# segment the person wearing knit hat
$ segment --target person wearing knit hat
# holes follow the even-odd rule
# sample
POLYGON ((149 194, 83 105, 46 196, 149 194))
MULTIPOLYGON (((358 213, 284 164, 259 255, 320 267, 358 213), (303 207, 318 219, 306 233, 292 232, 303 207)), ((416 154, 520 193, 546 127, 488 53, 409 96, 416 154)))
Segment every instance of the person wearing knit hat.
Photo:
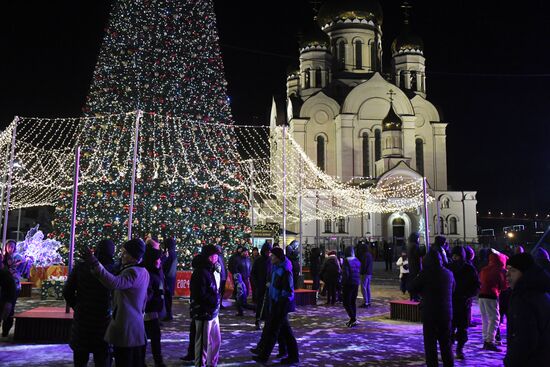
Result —
POLYGON ((140 239, 132 239, 123 244, 121 252, 122 268, 118 275, 111 274, 95 257, 89 248, 82 248, 82 257, 91 268, 92 272, 106 288, 113 290, 113 314, 117 314, 110 322, 104 337, 105 341, 113 346, 114 350, 115 364, 122 366, 145 366, 145 356, 146 336, 143 316, 147 299, 147 291, 149 283, 149 274, 146 269, 138 265, 145 252, 145 242, 140 239))
POLYGON ((535 264, 533 257, 528 253, 522 253, 512 256, 507 262, 507 277, 512 289, 509 305, 507 321, 507 350, 504 362, 505 367, 540 366, 547 366, 550 359, 550 314, 550 274, 535 264))
POLYGON ((452 258, 452 262, 448 265, 448 269, 452 272, 456 285, 452 297, 452 309, 453 313, 452 322, 452 335, 457 342, 456 355, 456 359, 465 359, 463 350, 464 346, 468 339, 468 329, 470 322, 470 318, 472 299, 477 295, 480 285, 477 273, 474 267, 465 261, 466 254, 463 246, 456 246, 451 249, 452 258))

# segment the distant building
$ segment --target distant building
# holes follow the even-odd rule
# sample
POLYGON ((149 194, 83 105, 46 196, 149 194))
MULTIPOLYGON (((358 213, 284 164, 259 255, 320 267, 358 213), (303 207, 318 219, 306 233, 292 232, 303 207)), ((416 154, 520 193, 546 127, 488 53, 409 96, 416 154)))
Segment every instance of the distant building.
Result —
MULTIPOLYGON (((423 40, 412 32, 406 7, 403 31, 392 43, 392 70, 390 75, 382 74, 382 8, 378 1, 329 0, 322 5, 316 18, 301 38, 300 46, 299 67, 288 74, 286 106, 277 103, 272 110, 272 125, 285 123, 289 125, 289 132, 320 169, 342 181, 366 185, 375 184, 379 179, 393 175, 417 178, 426 177, 440 207, 438 221, 436 204, 431 205, 429 223, 431 236, 442 234, 455 242, 477 242, 476 213, 476 191, 448 191, 447 174, 446 123, 438 110, 427 98, 426 63, 423 40)), ((373 213, 359 217, 343 217, 336 221, 315 221, 305 223, 303 229, 304 242, 332 244, 351 243, 359 237, 369 237, 373 240, 404 243, 409 234, 422 228, 422 214, 420 210, 412 212, 398 212, 386 214, 373 213)))

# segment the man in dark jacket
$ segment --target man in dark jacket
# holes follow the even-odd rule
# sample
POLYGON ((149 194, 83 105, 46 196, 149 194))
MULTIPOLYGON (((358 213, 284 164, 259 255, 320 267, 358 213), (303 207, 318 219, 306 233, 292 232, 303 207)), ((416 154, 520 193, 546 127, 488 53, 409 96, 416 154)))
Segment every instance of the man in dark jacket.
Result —
POLYGON ((437 343, 439 346, 444 367, 449 367, 454 365, 451 338, 451 322, 453 313, 452 306, 452 300, 455 283, 452 272, 442 266, 440 255, 437 251, 429 251, 424 260, 424 269, 411 281, 410 286, 411 291, 419 294, 423 297, 420 306, 423 329, 424 343, 426 363, 428 367, 438 366, 437 343))
POLYGON ((419 234, 416 232, 412 232, 409 237, 407 247, 407 252, 409 271, 409 287, 410 299, 415 301, 419 301, 419 297, 417 293, 416 293, 410 289, 410 282, 412 282, 420 272, 422 269, 422 257, 425 253, 425 248, 421 250, 419 243, 419 234))
POLYGON ((216 246, 220 253, 220 254, 218 258, 218 262, 220 277, 220 309, 224 309, 223 301, 225 293, 227 277, 227 270, 225 265, 224 254, 224 250, 222 245, 218 244, 216 246))
POLYGON ((449 246, 448 242, 445 236, 444 236, 438 235, 440 236, 435 236, 434 243, 430 248, 431 251, 437 251, 440 255, 442 261, 442 265, 446 267, 449 263, 447 253, 449 246))
POLYGON ((13 301, 16 296, 16 287, 15 282, 11 273, 4 267, 3 259, 3 255, 0 251, 0 324, 3 324, 8 318, 14 306, 13 301))
POLYGON ((256 318, 255 325, 257 330, 259 330, 261 320, 265 320, 268 312, 264 309, 268 307, 268 304, 264 304, 268 281, 269 283, 271 276, 271 270, 272 266, 270 257, 272 248, 270 243, 266 241, 263 245, 260 252, 260 257, 253 263, 251 274, 251 281, 254 285, 256 302, 256 318))
POLYGON ((176 243, 173 237, 165 238, 164 244, 165 250, 165 255, 162 259, 162 268, 164 276, 164 298, 166 314, 162 321, 169 321, 173 320, 172 307, 172 300, 176 287, 177 264, 176 243))
POLYGON ((324 288, 327 294, 327 300, 326 305, 334 305, 336 302, 336 293, 338 285, 341 281, 342 270, 340 265, 340 261, 336 255, 336 251, 329 251, 321 269, 320 276, 324 283, 324 288))
MULTIPOLYGON (((105 333, 111 320, 111 292, 92 274, 90 266, 86 263, 81 261, 76 263, 64 286, 63 295, 67 303, 74 311, 69 345, 73 351, 74 367, 87 366, 89 354, 93 354, 95 366, 111 366, 111 358, 108 345, 104 340, 105 333)), ((107 271, 112 272, 113 268, 114 243, 107 239, 102 241, 96 246, 95 256, 107 271)))
POLYGON ((145 309, 144 322, 147 338, 151 340, 151 348, 155 367, 165 367, 163 360, 161 349, 161 332, 159 320, 164 309, 164 278, 163 273, 160 268, 161 266, 161 255, 160 246, 155 242, 149 242, 147 246, 143 260, 143 265, 149 273, 150 280, 149 283, 149 297, 145 309))
POLYGON ((456 359, 464 359, 463 348, 468 339, 467 329, 469 326, 469 317, 471 310, 472 300, 477 294, 479 290, 480 284, 476 270, 473 266, 465 262, 465 251, 463 246, 455 246, 452 250, 452 262, 447 266, 453 274, 456 284, 455 292, 453 294, 453 311, 452 330, 454 338, 457 342, 456 359))
POLYGON ((284 339, 288 353, 288 357, 281 360, 281 364, 291 364, 298 363, 299 359, 297 342, 294 336, 288 320, 288 312, 294 311, 294 295, 292 266, 290 262, 286 257, 282 249, 277 247, 272 249, 271 259, 272 263, 272 274, 269 288, 270 314, 268 322, 266 324, 266 341, 259 355, 252 358, 259 363, 266 363, 270 356, 274 346, 279 337, 284 339))
POLYGON ((359 307, 363 308, 367 308, 371 306, 371 292, 370 285, 372 277, 373 267, 373 258, 366 243, 362 241, 360 241, 357 246, 356 255, 361 264, 360 272, 361 280, 361 292, 363 297, 364 303, 359 307))
POLYGON ((293 240, 286 248, 286 256, 292 264, 293 274, 294 288, 297 289, 299 285, 300 265, 300 259, 301 261, 300 252, 301 248, 300 244, 297 240, 293 240))
POLYGON ((507 322, 507 351, 504 361, 505 367, 542 366, 548 366, 550 358, 550 274, 535 264, 531 255, 527 253, 512 255, 507 264, 507 276, 512 292, 509 306, 507 322))
POLYGON ((312 290, 316 290, 318 291, 320 287, 321 253, 320 249, 317 247, 311 248, 310 257, 310 272, 313 282, 312 286, 312 290))
POLYGON ((353 247, 350 246, 345 248, 345 257, 342 269, 343 302, 344 307, 350 319, 346 325, 349 327, 353 327, 358 325, 356 314, 356 301, 361 277, 360 274, 361 263, 355 256, 353 247))
POLYGON ((384 240, 383 243, 383 250, 385 265, 385 269, 386 271, 390 271, 392 270, 393 260, 393 244, 388 242, 384 240))
POLYGON ((218 361, 221 342, 221 337, 218 317, 220 304, 220 296, 219 292, 220 276, 215 266, 218 262, 218 258, 220 254, 219 250, 213 245, 204 245, 200 254, 198 260, 194 262, 195 267, 191 278, 190 287, 191 294, 190 299, 191 302, 190 307, 191 316, 195 321, 195 366, 199 367, 210 366, 216 366, 218 361))

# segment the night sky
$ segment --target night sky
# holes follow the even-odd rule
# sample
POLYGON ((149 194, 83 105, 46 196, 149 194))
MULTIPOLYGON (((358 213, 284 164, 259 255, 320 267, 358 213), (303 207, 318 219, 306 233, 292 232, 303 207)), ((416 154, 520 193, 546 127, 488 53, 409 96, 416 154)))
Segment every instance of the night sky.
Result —
MULTIPOLYGON (((448 122, 448 171, 450 190, 478 190, 478 211, 550 213, 550 196, 547 192, 550 179, 549 147, 550 127, 550 4, 546 1, 503 2, 499 1, 425 1, 413 1, 412 26, 424 40, 428 77, 428 99, 443 110, 443 121, 448 122)), ((80 116, 107 21, 111 1, 99 0, 5 0, 0 7, 0 126, 5 127, 15 115, 53 117, 80 116)), ((304 0, 244 1, 216 0, 215 4, 227 80, 235 121, 242 124, 267 124, 272 95, 284 96, 287 67, 298 60, 297 33, 312 15, 309 3, 304 0)), ((402 19, 398 1, 382 1, 384 12, 384 68, 390 69, 390 43, 400 31, 402 19)))

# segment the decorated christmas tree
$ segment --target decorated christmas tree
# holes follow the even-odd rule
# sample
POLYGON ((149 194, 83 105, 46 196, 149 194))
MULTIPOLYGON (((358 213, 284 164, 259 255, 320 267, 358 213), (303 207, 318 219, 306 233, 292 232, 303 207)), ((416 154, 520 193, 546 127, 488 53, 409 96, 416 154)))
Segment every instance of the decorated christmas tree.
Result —
MULTIPOLYGON (((84 113, 91 118, 85 125, 80 139, 82 178, 78 200, 76 244, 93 245, 106 236, 120 245, 126 239, 135 131, 136 110, 145 111, 140 121, 133 221, 133 236, 176 237, 180 267, 189 268, 192 256, 206 243, 227 242, 230 248, 244 241, 248 228, 246 196, 239 185, 238 156, 230 128, 218 129, 219 124, 232 124, 212 2, 208 0, 118 0, 114 4, 97 63, 84 113)), ((71 192, 66 192, 58 204, 55 237, 68 240, 70 225, 71 192)))

